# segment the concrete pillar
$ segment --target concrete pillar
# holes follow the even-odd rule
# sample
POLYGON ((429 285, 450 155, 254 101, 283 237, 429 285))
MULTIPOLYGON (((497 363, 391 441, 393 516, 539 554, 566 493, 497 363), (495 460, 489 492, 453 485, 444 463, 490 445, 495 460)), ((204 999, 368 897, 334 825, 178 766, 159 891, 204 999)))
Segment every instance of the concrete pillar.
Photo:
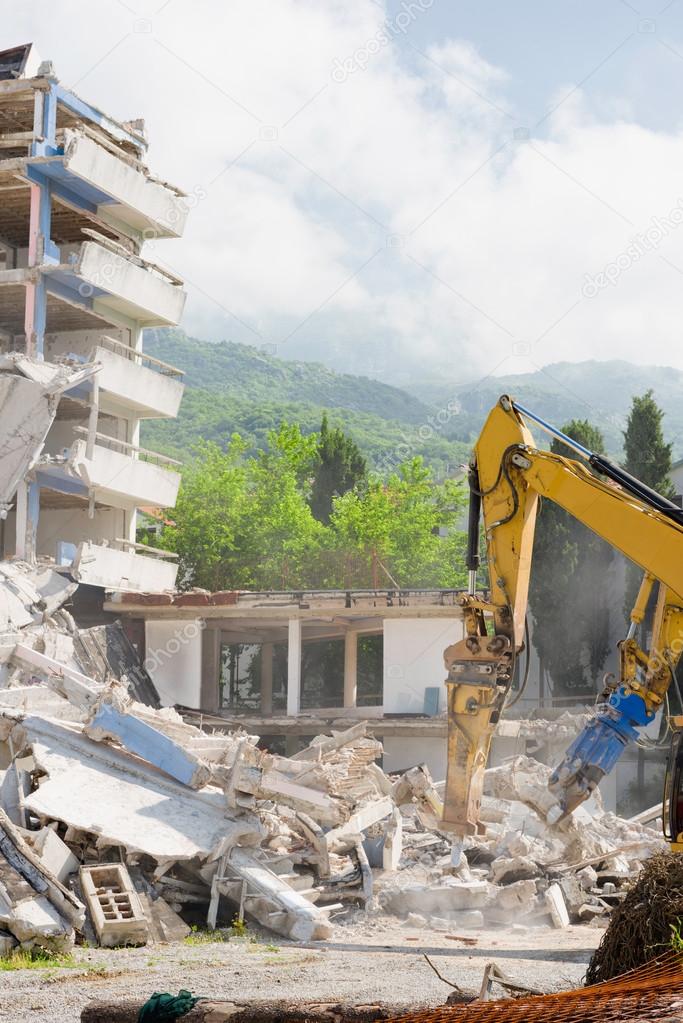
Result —
POLYGON ((356 707, 357 703, 357 663, 358 645, 357 647, 358 634, 354 631, 350 630, 346 632, 344 642, 344 699, 343 704, 345 708, 356 707))
POLYGON ((288 625, 288 656, 287 679, 287 716, 298 716, 300 709, 301 677, 301 660, 302 632, 300 619, 290 619, 288 625))
POLYGON ((18 485, 16 497, 15 536, 15 553, 17 558, 25 561, 26 555, 26 546, 28 511, 28 485, 25 480, 21 480, 18 485))
MULTIPOLYGON (((59 251, 51 239, 51 188, 49 180, 44 178, 31 183, 30 190, 29 234, 28 243, 28 268, 59 262, 59 251)), ((43 360, 44 338, 46 327, 47 293, 45 277, 40 273, 38 280, 26 286, 25 297, 24 333, 27 354, 43 360)), ((42 90, 35 96, 34 117, 34 127, 41 140, 31 145, 31 156, 55 155, 56 149, 57 97, 56 84, 51 84, 49 90, 42 90)))
POLYGON ((263 643, 261 649, 261 658, 260 681, 261 687, 260 710, 262 715, 267 716, 272 716, 273 712, 273 643, 263 643))
POLYGON ((221 638, 219 628, 207 624, 202 632, 200 695, 200 709, 208 713, 216 713, 219 709, 219 683, 221 638))
MULTIPOLYGON (((37 544, 37 533, 40 510, 40 486, 34 481, 26 484, 26 512, 22 507, 21 512, 25 522, 24 541, 22 558, 31 563, 35 563, 37 544)), ((17 521, 19 521, 20 502, 18 497, 17 504, 17 521)))
MULTIPOLYGON (((129 419, 124 421, 125 440, 130 444, 136 447, 140 447, 141 423, 140 419, 129 419)), ((137 538, 137 531, 138 513, 136 508, 126 512, 124 537, 133 543, 137 538)), ((141 352, 143 348, 143 328, 137 324, 130 331, 130 345, 135 350, 141 352)), ((128 452, 136 458, 140 456, 136 453, 128 452)))

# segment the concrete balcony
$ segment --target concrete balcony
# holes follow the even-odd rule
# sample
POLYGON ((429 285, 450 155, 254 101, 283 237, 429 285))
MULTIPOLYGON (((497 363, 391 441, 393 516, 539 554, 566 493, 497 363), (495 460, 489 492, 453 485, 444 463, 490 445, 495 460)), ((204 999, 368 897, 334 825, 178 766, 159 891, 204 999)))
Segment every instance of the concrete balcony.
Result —
POLYGON ((78 483, 80 492, 93 496, 97 503, 116 508, 132 510, 138 506, 172 507, 175 503, 180 482, 180 474, 172 469, 180 463, 163 456, 98 433, 89 452, 86 438, 88 430, 77 426, 73 432, 83 435, 83 439, 77 439, 61 457, 52 456, 39 464, 39 476, 41 486, 70 493, 70 484, 78 483))
POLYGON ((47 278, 48 290, 67 301, 86 306, 96 315, 110 322, 126 324, 132 321, 141 326, 172 326, 180 320, 185 302, 185 294, 178 280, 116 246, 109 246, 93 241, 87 241, 75 247, 69 254, 69 261, 41 268, 47 278))
POLYGON ((46 330, 50 333, 85 330, 106 330, 108 326, 126 328, 139 327, 173 326, 180 320, 186 297, 179 280, 117 245, 89 241, 57 249, 56 262, 44 264, 40 267, 0 269, 0 322, 5 333, 23 334, 25 319, 26 288, 44 279, 47 291, 46 330))
MULTIPOLYGON (((100 368, 97 377, 100 411, 106 414, 135 419, 156 418, 173 418, 177 415, 184 389, 182 381, 183 371, 134 349, 115 338, 84 332, 46 338, 46 355, 49 360, 59 356, 73 357, 80 362, 99 364, 100 368)), ((81 394, 70 391, 70 396, 78 398, 81 394)))
POLYGON ((27 184, 49 184, 54 198, 69 205, 73 209, 81 209, 114 231, 132 238, 139 243, 144 239, 181 237, 185 228, 190 202, 196 202, 196 196, 189 200, 183 193, 152 177, 140 163, 130 158, 114 145, 108 145, 104 135, 82 124, 77 128, 65 128, 58 130, 56 139, 59 149, 51 155, 26 156, 31 138, 17 140, 18 151, 23 153, 19 159, 8 146, 7 136, 3 136, 5 144, 0 151, 0 158, 11 171, 15 187, 20 180, 27 184))
POLYGON ((119 540, 118 547, 98 545, 86 541, 78 545, 71 567, 71 573, 78 582, 103 588, 110 591, 161 592, 174 589, 177 572, 177 564, 160 558, 166 552, 119 540))
POLYGON ((148 175, 139 166, 135 166, 109 151, 87 134, 87 129, 65 129, 63 133, 63 156, 49 158, 36 163, 36 170, 40 173, 80 196, 91 206, 95 206, 95 214, 106 223, 138 232, 152 232, 157 237, 180 237, 183 233, 188 215, 188 205, 182 194, 148 175))

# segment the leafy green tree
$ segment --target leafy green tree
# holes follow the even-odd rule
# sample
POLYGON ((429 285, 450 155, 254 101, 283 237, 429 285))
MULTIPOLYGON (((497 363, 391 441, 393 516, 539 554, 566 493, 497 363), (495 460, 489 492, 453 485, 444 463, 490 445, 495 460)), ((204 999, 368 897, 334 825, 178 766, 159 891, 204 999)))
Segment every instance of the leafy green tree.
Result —
POLYGON ((308 502, 308 479, 315 456, 315 436, 304 437, 297 426, 282 424, 279 431, 270 433, 268 447, 249 462, 249 492, 248 513, 244 519, 240 550, 246 572, 252 580, 249 588, 262 589, 288 588, 293 585, 304 585, 307 568, 325 542, 325 527, 313 517, 308 502))
POLYGON ((243 461, 244 445, 238 434, 233 436, 224 452, 213 443, 205 442, 199 446, 195 459, 186 466, 173 515, 174 525, 165 527, 158 544, 177 553, 179 568, 178 581, 180 586, 200 586, 212 590, 223 588, 226 579, 233 575, 238 576, 239 545, 247 491, 247 468, 243 461))
POLYGON ((458 527, 466 497, 463 487, 451 480, 438 484, 419 456, 401 465, 386 481, 373 477, 363 491, 353 490, 335 500, 331 523, 341 546, 355 549, 368 560, 368 564, 379 567, 382 587, 392 580, 399 586, 418 588, 424 586, 455 587, 464 583, 465 575, 463 561, 464 535, 458 527))
POLYGON ((464 581, 463 557, 464 535, 459 527, 465 494, 452 479, 438 485, 419 457, 403 465, 385 482, 378 478, 362 479, 350 490, 334 499, 329 524, 316 520, 310 506, 312 477, 317 461, 319 438, 315 435, 304 436, 297 425, 281 424, 279 431, 270 431, 266 448, 251 455, 239 435, 233 436, 225 452, 213 443, 202 443, 194 460, 186 467, 174 514, 175 524, 164 529, 159 543, 179 554, 179 585, 198 586, 212 590, 368 586, 374 581, 381 587, 460 586, 464 581))
POLYGON ((175 525, 164 530, 161 543, 178 553, 180 585, 202 587, 213 590, 224 588, 276 588, 281 587, 283 564, 294 577, 321 541, 322 527, 312 516, 301 481, 308 472, 315 456, 315 437, 304 438, 297 427, 283 425, 279 431, 270 435, 267 449, 254 457, 246 457, 242 439, 234 435, 225 452, 210 442, 201 445, 197 457, 186 469, 174 512, 175 525))
MULTIPOLYGON (((530 591, 530 608, 533 620, 533 642, 544 670, 548 671, 558 692, 569 695, 580 690, 594 690, 596 678, 603 667, 609 651, 610 589, 608 575, 614 556, 612 548, 557 505, 547 502, 542 505, 535 536, 530 591)), ((602 433, 585 420, 573 420, 562 428, 564 433, 593 451, 604 452, 602 433)), ((551 448, 556 454, 574 458, 573 452, 560 442, 554 441, 551 448)))
POLYGON ((326 412, 322 418, 317 448, 317 459, 311 489, 310 504, 314 517, 325 524, 329 523, 335 497, 343 494, 364 482, 367 477, 367 463, 356 443, 339 428, 330 429, 326 412))

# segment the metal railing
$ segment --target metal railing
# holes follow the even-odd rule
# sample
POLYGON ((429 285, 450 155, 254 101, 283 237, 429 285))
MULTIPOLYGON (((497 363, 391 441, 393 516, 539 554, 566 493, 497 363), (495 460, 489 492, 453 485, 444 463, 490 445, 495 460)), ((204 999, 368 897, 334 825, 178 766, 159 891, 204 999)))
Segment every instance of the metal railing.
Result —
POLYGON ((181 380, 184 376, 184 371, 147 354, 108 336, 103 336, 97 340, 97 346, 109 348, 126 359, 137 364, 142 365, 160 374, 181 380))
MULTIPOLYGON (((104 434, 97 432, 94 436, 96 443, 100 446, 122 449, 122 453, 130 455, 142 461, 155 463, 159 465, 182 466, 181 462, 159 453, 143 448, 104 434)), ((90 434, 86 427, 74 427, 74 433, 86 436, 90 434)))
POLYGON ((178 553, 134 541, 127 540, 123 538, 117 538, 113 541, 123 549, 121 550, 127 551, 146 553, 158 559, 164 558, 171 559, 178 559, 178 553))

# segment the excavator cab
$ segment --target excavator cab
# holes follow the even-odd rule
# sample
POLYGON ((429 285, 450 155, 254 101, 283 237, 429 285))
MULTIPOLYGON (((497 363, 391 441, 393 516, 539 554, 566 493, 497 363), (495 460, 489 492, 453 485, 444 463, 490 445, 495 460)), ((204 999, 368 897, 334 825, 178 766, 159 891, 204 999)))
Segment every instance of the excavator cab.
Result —
POLYGON ((666 772, 664 790, 662 813, 664 837, 670 843, 675 851, 683 851, 683 717, 675 717, 670 720, 673 729, 666 772))

